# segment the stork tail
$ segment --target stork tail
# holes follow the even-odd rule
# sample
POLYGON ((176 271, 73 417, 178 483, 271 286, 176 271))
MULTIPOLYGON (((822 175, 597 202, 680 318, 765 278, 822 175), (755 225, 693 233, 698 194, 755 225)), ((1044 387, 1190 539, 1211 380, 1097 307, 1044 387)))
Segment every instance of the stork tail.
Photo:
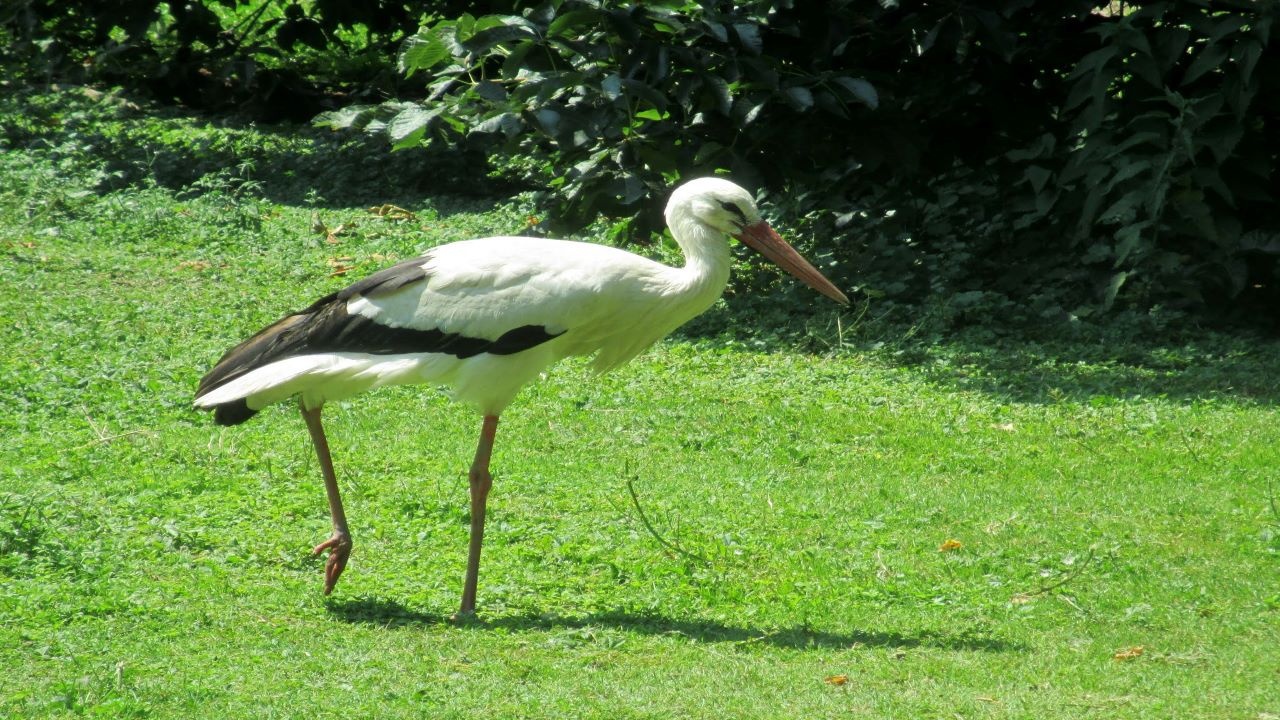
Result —
MULTIPOLYGON (((296 333, 290 332, 311 318, 311 313, 306 311, 287 316, 265 328, 227 352, 201 380, 198 386, 195 399, 197 406, 210 407, 201 403, 201 398, 256 369, 282 357, 297 343, 296 333)), ((226 426, 241 424, 253 417, 258 411, 248 406, 247 398, 243 397, 212 405, 215 423, 226 426)))
POLYGON ((242 398, 238 400, 214 406, 214 420, 216 424, 223 426, 233 426, 244 422, 256 415, 258 411, 248 407, 247 399, 242 398))

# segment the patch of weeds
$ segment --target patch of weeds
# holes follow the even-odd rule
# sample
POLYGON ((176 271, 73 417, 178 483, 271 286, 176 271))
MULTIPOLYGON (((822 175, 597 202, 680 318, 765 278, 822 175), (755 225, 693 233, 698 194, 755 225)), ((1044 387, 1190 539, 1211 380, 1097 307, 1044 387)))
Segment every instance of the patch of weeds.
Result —
POLYGON ((12 705, 21 704, 44 713, 54 714, 67 713, 77 716, 96 718, 111 718, 117 720, 132 720, 150 717, 152 713, 149 704, 139 699, 127 686, 127 666, 122 660, 109 671, 96 675, 85 675, 55 683, 41 698, 27 691, 7 698, 6 704, 12 705))
POLYGON ((57 527, 55 517, 33 498, 26 498, 15 495, 7 494, 0 497, 0 573, 11 576, 18 576, 28 574, 31 568, 38 565, 56 570, 75 571, 80 567, 79 558, 57 527))

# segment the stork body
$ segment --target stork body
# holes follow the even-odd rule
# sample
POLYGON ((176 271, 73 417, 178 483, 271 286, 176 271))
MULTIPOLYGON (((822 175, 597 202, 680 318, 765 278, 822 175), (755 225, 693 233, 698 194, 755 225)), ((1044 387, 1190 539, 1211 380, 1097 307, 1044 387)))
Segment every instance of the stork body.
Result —
POLYGON ((217 423, 234 426, 268 405, 297 396, 319 458, 329 499, 335 533, 314 551, 329 550, 324 592, 331 592, 346 563, 352 544, 319 415, 323 404, 381 386, 414 382, 448 386, 456 400, 472 406, 485 417, 471 474, 471 545, 460 613, 473 613, 487 494, 492 482, 488 466, 499 415, 525 385, 553 363, 569 356, 593 356, 594 369, 605 372, 629 360, 715 302, 727 283, 731 258, 726 235, 738 237, 833 300, 848 300, 762 221, 749 193, 727 181, 708 177, 683 184, 673 194, 665 216, 687 264, 673 268, 615 248, 573 241, 498 236, 447 244, 376 273, 279 320, 229 351, 199 384, 195 405, 213 409, 217 423))

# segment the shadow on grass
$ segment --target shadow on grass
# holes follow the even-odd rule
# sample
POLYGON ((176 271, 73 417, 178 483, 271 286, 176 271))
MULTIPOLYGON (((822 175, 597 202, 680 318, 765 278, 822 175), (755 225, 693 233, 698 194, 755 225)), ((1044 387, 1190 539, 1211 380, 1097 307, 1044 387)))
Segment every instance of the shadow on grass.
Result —
POLYGON ((1050 404, 1066 400, 1101 405, 1141 398, 1162 398, 1178 402, 1245 401, 1272 404, 1280 402, 1280 380, 1271 369, 1280 363, 1280 344, 1258 338, 1220 335, 1178 344, 1136 340, 1113 344, 1057 340, 1046 343, 1022 339, 1007 339, 979 344, 962 338, 938 346, 913 348, 892 357, 897 364, 927 378, 931 382, 961 390, 973 390, 1014 402, 1050 404))
POLYGON ((676 337, 711 348, 731 345, 762 353, 794 348, 818 354, 851 353, 881 366, 905 370, 943 388, 984 393, 1009 402, 1050 404, 1065 401, 1102 404, 1139 398, 1164 398, 1175 402, 1240 401, 1280 404, 1280 376, 1273 371, 1280 363, 1280 339, 1253 328, 1218 331, 1196 328, 1162 331, 1118 318, 1114 325, 1043 329, 991 326, 966 328, 928 328, 897 321, 858 321, 860 308, 843 312, 820 305, 821 297, 804 307, 792 295, 807 288, 789 288, 768 293, 779 309, 769 311, 765 296, 751 297, 741 294, 681 328, 676 337))
POLYGON ((354 131, 332 131, 302 123, 259 123, 235 114, 205 115, 132 97, 72 86, 52 91, 42 86, 22 86, 0 103, 0 116, 21 116, 24 122, 0 123, 0 142, 19 148, 36 148, 87 163, 81 156, 89 156, 104 169, 97 190, 104 193, 132 186, 154 185, 189 195, 223 190, 283 204, 333 209, 391 204, 414 208, 428 199, 451 198, 454 204, 473 210, 488 210, 496 199, 505 199, 525 189, 510 179, 491 176, 485 153, 445 144, 412 147, 393 153, 388 138, 354 131))
MULTIPOLYGON (((577 617, 546 615, 519 615, 487 620, 482 617, 457 624, 459 628, 476 630, 539 631, 608 627, 647 635, 674 635, 705 643, 761 644, 790 649, 849 648, 856 645, 891 648, 913 648, 922 647, 964 651, 1005 652, 1019 649, 1018 645, 994 638, 964 633, 948 634, 925 631, 915 635, 867 630, 838 633, 801 626, 771 630, 731 625, 705 620, 669 618, 661 615, 609 612, 577 617)), ((332 615, 346 622, 392 627, 447 625, 454 624, 448 617, 410 609, 395 600, 365 598, 346 601, 329 601, 326 606, 332 615)))

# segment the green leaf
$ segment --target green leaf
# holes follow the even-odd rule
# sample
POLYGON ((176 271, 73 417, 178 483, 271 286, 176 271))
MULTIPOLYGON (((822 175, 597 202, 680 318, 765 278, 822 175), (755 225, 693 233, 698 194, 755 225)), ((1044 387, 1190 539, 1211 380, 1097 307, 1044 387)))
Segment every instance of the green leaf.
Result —
POLYGON ((806 111, 812 107, 814 103, 814 98, 812 93, 808 88, 797 86, 784 89, 784 93, 789 104, 798 111, 806 111))
POLYGON ((451 115, 443 113, 439 116, 441 121, 450 127, 451 129, 460 134, 465 133, 467 127, 465 122, 458 118, 451 115))
POLYGON ((629 174, 621 178, 621 189, 614 195, 625 205, 630 205, 634 203, 645 196, 647 189, 642 181, 633 175, 629 174))
POLYGON ((417 70, 429 70, 452 56, 448 45, 435 30, 425 32, 421 31, 405 40, 398 58, 398 69, 407 76, 412 76, 417 70))
POLYGON ((451 54, 458 56, 465 54, 461 46, 461 41, 471 36, 477 20, 469 14, 465 13, 456 19, 443 21, 437 24, 434 29, 438 30, 442 39, 449 45, 451 54))
POLYGON ((1235 43, 1231 52, 1231 56, 1239 70, 1241 81, 1246 87, 1250 84, 1254 70, 1262 54, 1262 47, 1254 38, 1246 37, 1235 43))
POLYGON ((501 24, 497 26, 482 29, 460 44, 461 48, 468 53, 477 55, 482 54, 503 43, 519 39, 527 39, 535 36, 533 31, 522 25, 501 24))
POLYGON ((1197 167, 1192 172, 1192 177, 1199 187, 1212 190, 1220 196, 1229 206, 1234 208, 1236 204, 1235 197, 1222 178, 1220 169, 1215 167, 1197 167))
POLYGON ((703 73, 698 77, 703 81, 704 85, 710 88, 715 99, 715 104, 718 111, 722 115, 728 116, 731 110, 733 101, 729 83, 719 76, 709 72, 703 73))
POLYGON ((664 11, 660 8, 655 7, 651 9, 651 17, 654 29, 659 32, 672 35, 681 33, 686 29, 686 25, 682 20, 680 14, 672 11, 664 11))
POLYGON ((555 137, 559 131, 561 117, 560 113, 550 108, 542 108, 535 111, 534 115, 546 134, 555 137))
POLYGON ((601 90, 608 99, 615 100, 622 95, 622 81, 620 77, 617 73, 611 73, 600 82, 601 90))
POLYGON ((474 126, 474 132, 488 134, 500 132, 507 137, 515 137, 523 128, 523 123, 517 115, 511 112, 504 112, 495 116, 488 118, 474 126))
POLYGON ((1088 236, 1096 220, 1096 214, 1104 195, 1101 187, 1095 184, 1090 183, 1082 206, 1076 229, 1077 236, 1083 237, 1088 236))
POLYGON ((526 65, 525 61, 529 54, 541 46, 537 41, 529 40, 515 46, 504 60, 502 68, 502 76, 504 80, 513 80, 520 76, 526 65))
POLYGON ((1216 162, 1220 165, 1229 159, 1244 136, 1245 130, 1239 122, 1217 122, 1212 124, 1200 134, 1200 142, 1203 147, 1207 147, 1213 154, 1216 162))
POLYGON ((833 93, 826 90, 819 90, 815 95, 815 105, 827 113, 846 119, 850 116, 849 115, 846 104, 839 100, 833 93))
POLYGON ((1124 221, 1133 217, 1137 208, 1141 206, 1143 201, 1147 194, 1145 188, 1128 191, 1100 214, 1099 219, 1104 222, 1111 222, 1124 221))
POLYGON ((1166 82, 1154 56, 1150 54, 1136 53, 1130 57, 1127 63, 1127 68, 1135 75, 1153 88, 1162 89, 1166 82))
POLYGON ((855 99, 873 110, 877 109, 879 105, 878 93, 873 85, 864 79, 841 76, 832 79, 835 83, 852 95, 855 99))
POLYGON ((626 94, 646 101, 655 108, 664 110, 667 106, 667 97, 646 83, 637 80, 623 79, 621 85, 626 94))
POLYGON ((312 120, 313 126, 326 127, 332 130, 351 129, 361 129, 376 115, 377 107, 369 105, 354 105, 342 109, 321 113, 312 120))
POLYGON ((1182 82, 1184 86, 1192 83, 1204 75, 1219 68, 1227 57, 1229 50, 1223 44, 1213 43, 1203 48, 1197 55, 1183 77, 1182 82))
POLYGON ((428 110, 418 105, 411 105, 395 115, 387 125, 388 135, 393 144, 394 149, 401 149, 418 144, 425 133, 426 128, 429 122, 440 113, 439 109, 428 110))
POLYGON ((763 43, 759 26, 752 23, 733 23, 732 28, 739 42, 746 50, 752 54, 757 55, 761 54, 763 49, 763 43))
POLYGON ((1012 162, 1021 162, 1048 156, 1056 146, 1056 139, 1052 133, 1044 133, 1029 145, 1023 148, 1016 149, 1005 153, 1004 157, 1012 162))
POLYGON ((728 32, 725 26, 720 23, 708 20, 704 20, 702 24, 710 35, 723 44, 728 42, 728 32))
POLYGON ((1154 52, 1162 75, 1167 76, 1176 64, 1184 55, 1190 36, 1190 31, 1186 28, 1175 26, 1161 27, 1155 38, 1155 45, 1154 52))
POLYGON ((1236 33, 1250 21, 1247 18, 1244 14, 1224 14, 1219 17, 1218 21, 1209 36, 1210 41, 1216 43, 1225 37, 1236 33))
POLYGON ((582 34, 575 32, 571 34, 570 32, 586 26, 600 26, 601 11, 596 9, 576 9, 559 16, 549 24, 547 31, 548 37, 560 37, 568 35, 575 38, 582 34))
POLYGON ((663 112, 657 109, 647 109, 635 113, 634 117, 647 120, 656 121, 664 120, 670 117, 669 113, 663 112))
POLYGON ((1109 192, 1121 183, 1147 170, 1151 169, 1152 163, 1147 160, 1126 160, 1119 168, 1109 181, 1106 188, 1106 192, 1109 192))
POLYGON ((504 102, 507 98, 507 94, 505 88, 499 83, 487 79, 476 84, 475 89, 478 96, 487 101, 495 103, 499 103, 504 102))
POLYGON ((1103 301, 1103 310, 1109 310, 1113 306, 1119 291, 1127 279, 1129 272, 1121 271, 1113 274, 1108 284, 1103 301))
POLYGON ((1143 222, 1127 224, 1119 229, 1115 234, 1116 244, 1114 252, 1115 258, 1113 267, 1119 268, 1140 245, 1143 239, 1143 231, 1152 225, 1148 220, 1143 222))
POLYGON ((713 159, 720 155, 725 148, 721 144, 714 142, 706 142, 699 147, 694 159, 694 164, 698 166, 706 165, 711 163, 713 159))
MULTIPOLYGON (((1152 131, 1140 131, 1132 134, 1122 142, 1113 145, 1101 156, 1108 159, 1117 156, 1125 156, 1131 150, 1141 145, 1150 145, 1150 147, 1142 149, 1146 152, 1160 152, 1165 150, 1165 136, 1160 133, 1152 131)), ((1170 122, 1170 118, 1163 113, 1154 113, 1162 123, 1170 122)))
POLYGON ((1092 80, 1086 79, 1078 79, 1072 83, 1063 107, 1064 110, 1071 110, 1090 100, 1101 100, 1101 98, 1096 98, 1094 93, 1092 80))
POLYGON ((1053 174, 1047 169, 1043 167, 1035 165, 1031 165, 1024 170, 1024 175, 1031 185, 1033 190, 1036 194, 1040 194, 1053 174))
POLYGON ((1117 55, 1119 49, 1115 46, 1109 45, 1086 54, 1075 66, 1068 75, 1068 79, 1073 80, 1082 77, 1087 74, 1095 74, 1103 70, 1109 61, 1117 55))

